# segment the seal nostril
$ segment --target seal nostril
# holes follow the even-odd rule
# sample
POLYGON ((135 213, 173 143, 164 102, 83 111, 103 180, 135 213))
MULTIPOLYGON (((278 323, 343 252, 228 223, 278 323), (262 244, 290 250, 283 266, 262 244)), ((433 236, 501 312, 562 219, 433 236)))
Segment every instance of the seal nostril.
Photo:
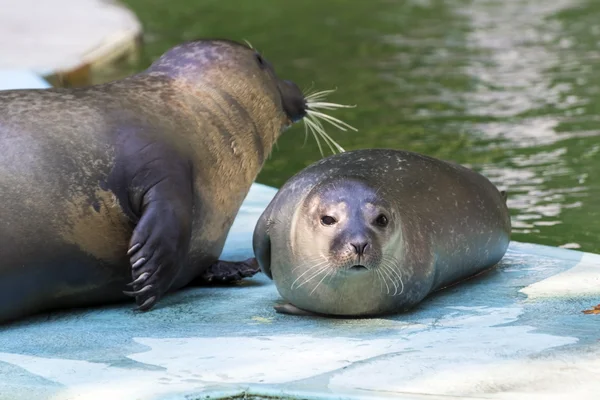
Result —
POLYGON ((359 243, 350 243, 351 245, 354 249, 355 253, 361 256, 364 254, 368 246, 368 242, 361 242, 359 243))

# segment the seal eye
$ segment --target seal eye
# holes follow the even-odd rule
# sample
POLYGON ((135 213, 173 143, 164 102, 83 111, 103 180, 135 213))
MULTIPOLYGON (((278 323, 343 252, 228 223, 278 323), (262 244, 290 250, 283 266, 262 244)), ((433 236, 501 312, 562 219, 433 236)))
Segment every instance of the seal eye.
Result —
POLYGON ((255 56, 258 63, 261 68, 264 68, 265 66, 265 62, 261 55, 259 53, 255 53, 255 56))
POLYGON ((330 216, 325 216, 321 217, 321 224, 329 226, 334 224, 337 222, 336 219, 330 216))
POLYGON ((384 214, 380 214, 375 221, 376 224, 382 227, 384 227, 388 225, 388 219, 384 214))

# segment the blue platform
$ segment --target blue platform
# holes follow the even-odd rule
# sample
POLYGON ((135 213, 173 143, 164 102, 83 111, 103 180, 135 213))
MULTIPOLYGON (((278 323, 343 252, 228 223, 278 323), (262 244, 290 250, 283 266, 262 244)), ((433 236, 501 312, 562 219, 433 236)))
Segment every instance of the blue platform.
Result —
MULTIPOLYGON (((368 319, 336 319, 301 317, 276 314, 272 307, 280 298, 273 284, 261 273, 237 287, 188 289, 163 299, 158 308, 148 313, 132 312, 132 304, 49 314, 3 328, 0 332, 0 399, 60 399, 111 400, 140 399, 189 400, 243 395, 295 397, 309 399, 563 399, 600 399, 600 315, 582 313, 600 303, 600 255, 571 250, 513 242, 501 264, 490 272, 432 295, 410 312, 392 317, 368 319)), ((251 237, 255 222, 277 190, 255 183, 239 213, 230 234, 222 258, 240 260, 252 256, 251 237)), ((0 72, 0 86, 5 78, 13 86, 17 78, 0 72)), ((18 81, 29 88, 38 81, 33 77, 18 81)))

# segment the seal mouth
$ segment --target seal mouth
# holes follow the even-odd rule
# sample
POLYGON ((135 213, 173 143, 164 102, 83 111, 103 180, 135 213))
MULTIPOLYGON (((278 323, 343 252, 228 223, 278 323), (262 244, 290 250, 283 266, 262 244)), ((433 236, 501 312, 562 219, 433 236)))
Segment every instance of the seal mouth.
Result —
POLYGON ((358 264, 350 267, 349 270, 355 272, 367 271, 368 269, 367 267, 363 265, 358 264))

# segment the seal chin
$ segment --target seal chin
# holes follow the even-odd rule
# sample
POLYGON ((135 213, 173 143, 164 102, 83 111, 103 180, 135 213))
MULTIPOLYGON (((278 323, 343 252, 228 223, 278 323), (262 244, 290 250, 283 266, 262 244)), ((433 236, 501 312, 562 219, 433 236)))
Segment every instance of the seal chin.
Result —
POLYGON ((294 123, 304 118, 307 114, 307 102, 301 90, 294 82, 287 80, 281 80, 278 84, 279 91, 281 96, 283 108, 288 118, 294 123))

